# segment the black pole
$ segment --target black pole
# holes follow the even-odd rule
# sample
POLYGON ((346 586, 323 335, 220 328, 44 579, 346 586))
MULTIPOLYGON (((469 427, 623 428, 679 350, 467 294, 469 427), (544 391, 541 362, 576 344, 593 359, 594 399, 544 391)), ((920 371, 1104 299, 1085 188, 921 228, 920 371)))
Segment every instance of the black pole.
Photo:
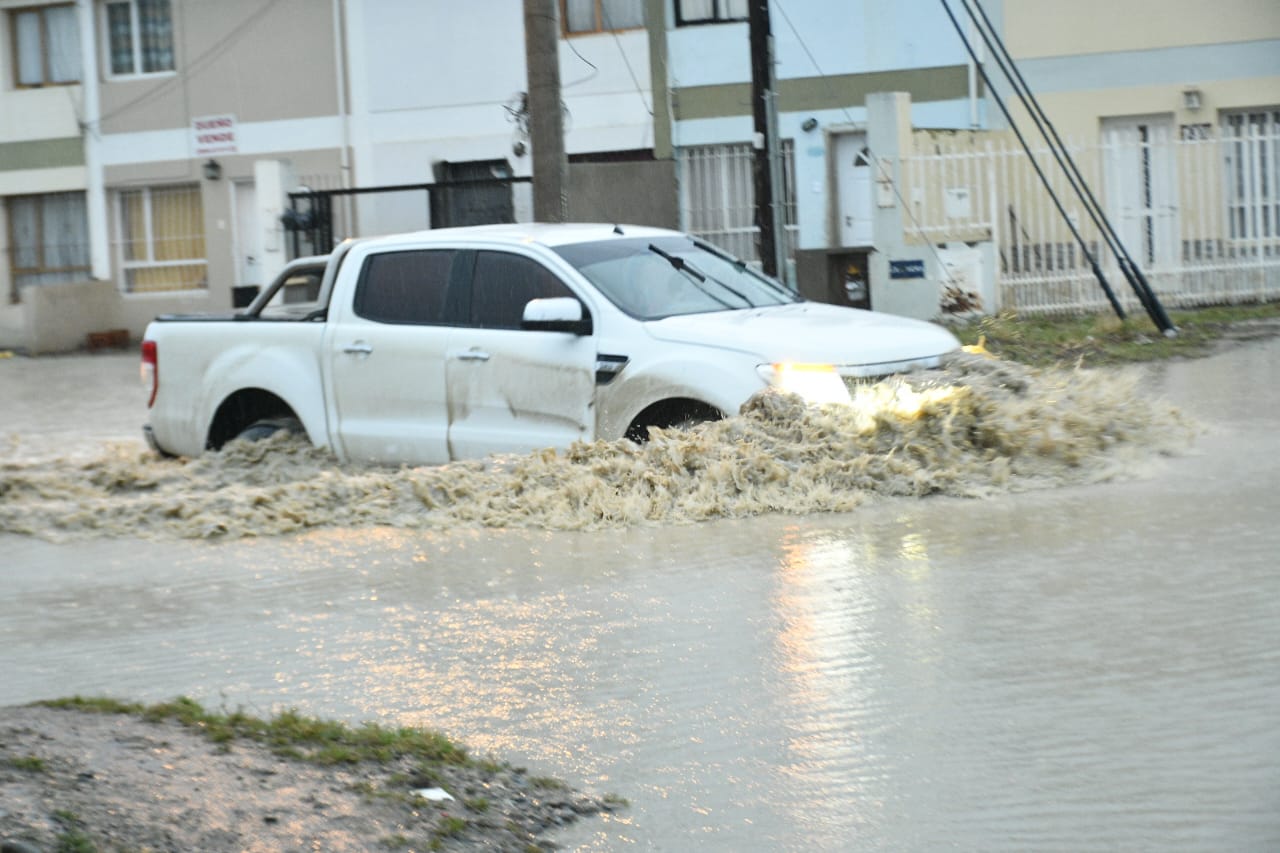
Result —
POLYGON ((773 75, 771 51, 771 30, 768 0, 750 0, 748 7, 748 20, 752 75, 752 103, 754 138, 753 178, 755 197, 754 220, 758 230, 757 251, 765 274, 775 278, 778 274, 777 261, 777 237, 774 226, 773 167, 769 128, 770 100, 773 96, 773 75))
POLYGON ((1015 123, 1006 103, 993 86, 989 75, 981 62, 946 0, 940 0, 958 35, 983 79, 985 85, 1005 117, 1062 218, 1080 247, 1103 291, 1118 317, 1122 319, 1126 319, 1126 314, 1079 231, 1070 218, 1035 157, 1022 133, 1015 123))
POLYGON ((979 0, 962 0, 965 9, 1015 91, 1045 139, 1072 187, 1115 256, 1123 273, 1156 326, 1167 335, 1176 333, 1176 329, 1138 266, 1119 237, 1054 126, 1018 68, 979 0), (982 20, 981 24, 973 12, 975 7, 982 20))

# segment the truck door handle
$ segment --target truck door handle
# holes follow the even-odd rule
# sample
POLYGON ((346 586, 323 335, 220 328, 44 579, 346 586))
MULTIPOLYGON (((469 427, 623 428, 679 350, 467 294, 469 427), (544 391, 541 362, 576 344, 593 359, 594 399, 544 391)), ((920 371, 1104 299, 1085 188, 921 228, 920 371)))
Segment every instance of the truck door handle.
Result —
POLYGON ((361 342, 354 342, 343 347, 343 352, 350 354, 368 355, 372 353, 373 349, 371 345, 361 342))
POLYGON ((466 361, 476 361, 482 362, 490 360, 490 354, 483 351, 473 349, 454 353, 454 357, 459 360, 466 361))

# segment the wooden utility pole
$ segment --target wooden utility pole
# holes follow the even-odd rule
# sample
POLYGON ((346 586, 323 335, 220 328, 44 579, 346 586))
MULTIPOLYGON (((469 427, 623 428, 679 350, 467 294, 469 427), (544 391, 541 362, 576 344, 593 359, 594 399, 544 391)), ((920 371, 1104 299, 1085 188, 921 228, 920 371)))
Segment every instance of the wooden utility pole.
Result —
POLYGON ((748 17, 752 75, 752 101, 754 132, 753 145, 754 149, 753 172, 755 196, 755 223, 758 229, 757 248, 763 271, 769 276, 777 276, 782 272, 783 234, 780 213, 780 177, 776 162, 779 144, 777 136, 773 50, 768 0, 749 0, 748 17))
POLYGON ((557 0, 524 0, 524 17, 528 90, 527 102, 532 163, 533 208, 535 221, 544 222, 563 222, 567 217, 567 203, 566 190, 568 167, 565 149, 558 53, 560 30, 557 0))

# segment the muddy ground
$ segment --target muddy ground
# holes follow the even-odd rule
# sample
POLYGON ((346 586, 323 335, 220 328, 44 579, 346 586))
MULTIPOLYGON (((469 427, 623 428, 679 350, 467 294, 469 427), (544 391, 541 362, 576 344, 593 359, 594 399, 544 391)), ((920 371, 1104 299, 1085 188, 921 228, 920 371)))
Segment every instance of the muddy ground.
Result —
POLYGON ((0 708, 0 837, 5 853, 68 851, 195 851, 219 853, 302 851, 439 850, 481 848, 504 851, 553 849, 552 832, 581 816, 614 807, 610 803, 505 765, 439 766, 428 773, 406 761, 325 767, 276 756, 266 745, 238 739, 226 748, 175 721, 148 721, 136 716, 37 706, 0 708), (414 791, 445 790, 454 799, 436 801, 414 791))

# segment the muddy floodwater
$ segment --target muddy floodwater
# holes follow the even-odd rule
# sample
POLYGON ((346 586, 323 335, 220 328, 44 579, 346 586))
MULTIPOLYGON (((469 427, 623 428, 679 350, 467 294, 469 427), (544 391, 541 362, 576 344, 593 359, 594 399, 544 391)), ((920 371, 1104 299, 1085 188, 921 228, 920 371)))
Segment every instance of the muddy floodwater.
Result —
MULTIPOLYGON (((133 355, 0 361, 0 447, 7 485, 0 508, 8 533, 0 533, 0 705, 78 693, 154 701, 187 694, 206 705, 432 726, 469 745, 585 788, 627 797, 629 809, 578 825, 558 841, 581 850, 1280 850, 1280 341, 1247 344, 1207 359, 1158 365, 1120 380, 1045 381, 1046 394, 1009 401, 992 390, 939 398, 904 420, 907 437, 861 468, 812 450, 814 432, 847 428, 813 420, 787 445, 787 412, 768 411, 733 434, 671 439, 665 461, 598 447, 578 460, 606 484, 579 496, 569 522, 550 512, 523 522, 496 495, 513 484, 544 503, 566 476, 555 459, 462 467, 446 483, 427 471, 350 472, 306 455, 266 478, 250 459, 150 467, 137 435, 142 403, 133 355), (699 519, 689 491, 715 477, 736 499, 699 519), (652 484, 614 508, 603 499, 648 470, 652 484), (816 491, 840 476, 858 496, 845 505, 816 491), (271 502, 299 499, 298 520, 280 522, 271 502), (745 459, 723 449, 735 439, 764 452, 745 459), (463 511, 477 495, 507 515, 463 511), (291 478, 302 485, 272 494, 270 480, 291 478), (804 481, 804 501, 779 485, 804 481), (1012 439, 1020 418, 1034 438, 1012 439), (351 524, 330 507, 348 500, 351 524), (449 493, 449 482, 482 492, 449 493)), ((988 385, 1008 390, 1020 373, 988 385)))

